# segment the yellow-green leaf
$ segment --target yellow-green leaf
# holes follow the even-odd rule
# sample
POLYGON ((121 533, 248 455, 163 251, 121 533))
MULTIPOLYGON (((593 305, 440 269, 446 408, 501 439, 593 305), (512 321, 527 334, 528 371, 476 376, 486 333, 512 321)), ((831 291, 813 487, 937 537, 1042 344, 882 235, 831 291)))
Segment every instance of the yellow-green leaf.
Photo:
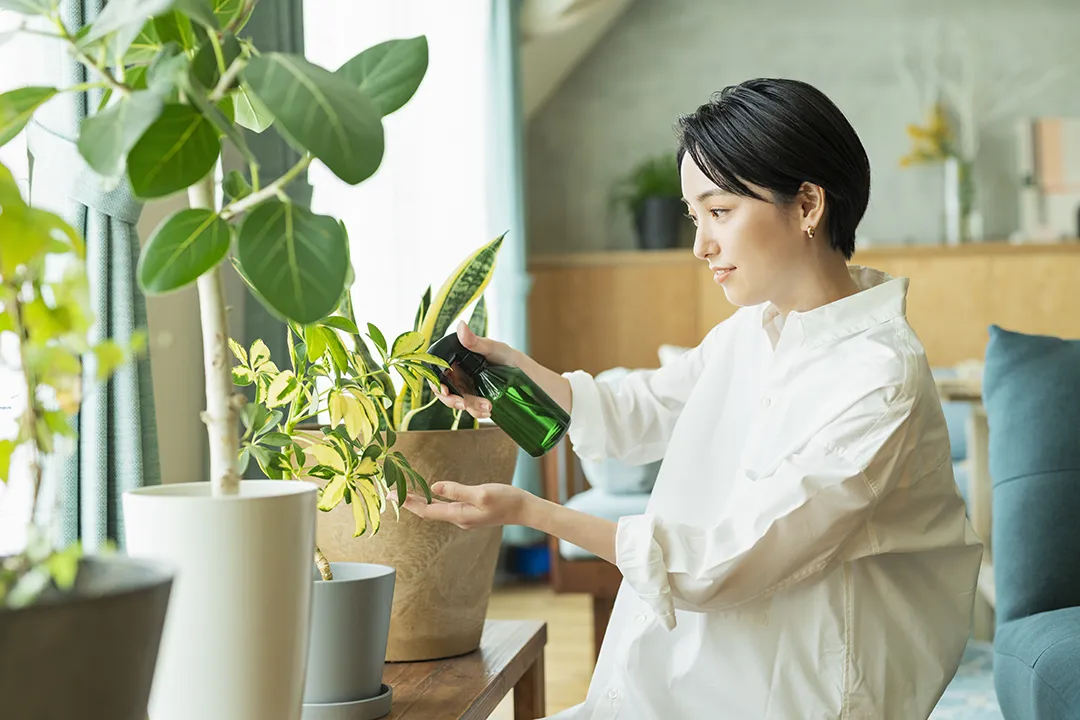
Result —
POLYGON ((487 287, 493 274, 496 257, 505 235, 503 235, 481 248, 465 259, 443 284, 428 309, 421 331, 426 341, 430 342, 445 335, 451 324, 463 310, 477 300, 487 287))
POLYGON ((258 339, 252 343, 250 350, 250 365, 253 370, 258 372, 263 364, 270 360, 270 351, 261 339, 258 339))
POLYGON ((81 542, 74 542, 64 549, 51 555, 46 562, 47 567, 51 576, 59 589, 66 591, 72 589, 78 573, 79 562, 83 554, 81 542))
POLYGON ((231 371, 234 384, 240 386, 246 386, 252 384, 254 377, 250 370, 246 367, 242 366, 234 366, 231 371))
POLYGON ((93 352, 97 360, 97 378, 99 381, 107 378, 126 361, 124 352, 116 343, 111 340, 105 340, 94 347, 93 352))
POLYGON ((380 508, 382 504, 381 498, 371 486, 365 481, 359 481, 352 486, 352 506, 354 515, 355 527, 354 536, 359 537, 369 528, 368 519, 370 517, 370 530, 372 534, 377 533, 381 524, 380 508))
POLYGON ((231 338, 228 341, 229 346, 234 355, 240 363, 246 366, 248 364, 247 353, 241 345, 231 338))
POLYGON ((368 524, 366 514, 365 501, 358 491, 351 491, 351 505, 354 517, 354 537, 359 537, 365 533, 368 524))
POLYGON ((314 445, 308 451, 313 455, 318 463, 329 467, 342 474, 346 473, 345 459, 332 447, 320 444, 314 445))
POLYGON ((5 483, 9 480, 10 462, 11 458, 16 446, 15 442, 9 439, 0 439, 0 481, 5 483))
POLYGON ((399 358, 417 353, 428 344, 425 338, 420 332, 406 332, 399 336, 394 342, 391 354, 394 358, 399 358))
POLYGON ((354 471, 357 475, 366 476, 372 475, 378 471, 379 467, 376 461, 371 458, 363 458, 354 471))
POLYGON ((267 406, 273 408, 289 403, 294 399, 300 388, 298 381, 294 374, 291 370, 286 370, 277 375, 271 382, 267 390, 267 406))
POLYGON ((398 357, 398 359, 405 361, 425 363, 436 365, 442 367, 449 367, 448 363, 443 359, 425 352, 418 352, 398 357))
POLYGON ((308 361, 313 363, 317 361, 325 351, 327 344, 325 331, 321 328, 317 326, 308 326, 305 331, 305 338, 307 349, 307 357, 308 361))
POLYGON ((322 490, 317 505, 318 509, 325 512, 333 510, 344 498, 347 487, 346 479, 342 476, 336 476, 330 480, 322 490))

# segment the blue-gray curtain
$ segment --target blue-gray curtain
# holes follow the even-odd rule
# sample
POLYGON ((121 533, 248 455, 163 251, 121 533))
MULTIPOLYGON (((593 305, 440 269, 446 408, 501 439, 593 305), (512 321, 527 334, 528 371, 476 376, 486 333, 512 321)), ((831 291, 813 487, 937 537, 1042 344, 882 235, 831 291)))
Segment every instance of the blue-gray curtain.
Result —
MULTIPOLYGON (((61 213, 86 239, 91 306, 96 320, 90 336, 91 343, 110 338, 127 347, 136 331, 145 331, 147 323, 144 298, 134 279, 140 244, 134 226, 142 212, 127 183, 106 191, 80 157, 74 143, 79 123, 100 100, 99 93, 82 93, 48 104, 26 131, 31 163, 30 183, 31 203, 61 213)), ((50 483, 58 494, 54 523, 60 546, 79 539, 90 552, 109 539, 123 544, 122 494, 125 490, 160 482, 154 403, 148 354, 122 367, 106 382, 98 381, 95 358, 87 355, 83 364, 83 401, 76 422, 77 450, 50 467, 50 483)), ((61 12, 71 32, 95 17, 103 5, 102 0, 61 0, 61 12)), ((67 57, 61 82, 65 85, 87 82, 86 69, 67 57)))
MULTIPOLYGON (((489 114, 491 131, 488 174, 489 238, 508 232, 500 253, 493 282, 494 298, 498 304, 496 332, 501 339, 524 352, 528 352, 527 300, 530 288, 530 279, 527 273, 527 249, 525 232, 524 141, 524 122, 522 109, 519 18, 521 0, 492 0, 489 72, 489 114)), ((535 493, 540 493, 539 463, 521 450, 513 484, 535 493)), ((512 526, 503 531, 506 544, 521 545, 539 542, 544 536, 528 528, 512 526)))

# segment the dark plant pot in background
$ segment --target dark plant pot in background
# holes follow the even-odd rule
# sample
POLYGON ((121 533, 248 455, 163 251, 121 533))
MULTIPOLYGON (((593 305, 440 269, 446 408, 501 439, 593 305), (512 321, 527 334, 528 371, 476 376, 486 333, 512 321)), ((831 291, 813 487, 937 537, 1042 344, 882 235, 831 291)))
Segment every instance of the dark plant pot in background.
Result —
POLYGON ((685 207, 680 199, 665 197, 650 197, 643 200, 635 218, 640 248, 647 250, 671 249, 678 246, 681 225, 684 221, 685 207))
POLYGON ((6 718, 49 720, 92 717, 114 720, 145 720, 153 677, 172 584, 172 572, 157 563, 116 557, 81 559, 75 587, 70 593, 41 599, 37 604, 17 610, 0 610, 0 715, 6 718))
POLYGON ((331 563, 333 581, 322 581, 315 570, 310 637, 304 694, 303 720, 374 720, 390 714, 392 693, 382 682, 389 632, 395 582, 395 570, 387 566, 361 563, 331 563))

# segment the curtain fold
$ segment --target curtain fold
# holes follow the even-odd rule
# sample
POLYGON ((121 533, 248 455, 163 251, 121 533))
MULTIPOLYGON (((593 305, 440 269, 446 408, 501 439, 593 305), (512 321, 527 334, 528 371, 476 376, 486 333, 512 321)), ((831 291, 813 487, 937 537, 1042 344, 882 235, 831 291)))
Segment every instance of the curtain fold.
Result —
MULTIPOLYGON (((145 300, 134 279, 140 244, 134 226, 142 210, 126 181, 114 188, 105 188, 82 159, 74 145, 79 124, 100 99, 99 93, 73 94, 45 106, 27 129, 27 144, 30 155, 30 203, 60 213, 86 240, 91 309, 96 319, 89 338, 91 344, 110 337, 123 347, 130 344, 135 333, 146 327, 145 300)), ((51 517, 59 546, 81 539, 87 552, 93 552, 109 539, 122 546, 123 532, 121 497, 124 490, 160 482, 154 403, 148 355, 122 367, 106 382, 98 380, 95 358, 89 355, 83 361, 83 402, 74 423, 78 437, 74 451, 48 464, 48 491, 55 493, 55 512, 51 517)), ((65 23, 73 31, 97 15, 104 4, 98 0, 61 0, 61 10, 65 23)), ((68 84, 86 82, 86 70, 68 57, 64 63, 62 82, 68 84)))

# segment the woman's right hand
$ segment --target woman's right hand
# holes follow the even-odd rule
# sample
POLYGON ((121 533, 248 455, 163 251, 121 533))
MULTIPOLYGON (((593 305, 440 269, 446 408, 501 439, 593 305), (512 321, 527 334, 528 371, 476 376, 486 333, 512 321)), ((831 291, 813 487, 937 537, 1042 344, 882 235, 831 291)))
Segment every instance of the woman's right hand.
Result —
MULTIPOLYGON (((465 348, 484 356, 492 365, 517 366, 521 355, 517 350, 504 343, 476 335, 464 322, 460 322, 457 328, 457 336, 465 348)), ((438 398, 443 404, 455 409, 466 411, 475 418, 485 419, 490 417, 491 403, 485 399, 471 395, 464 397, 451 394, 445 384, 441 384, 436 393, 438 398)))

